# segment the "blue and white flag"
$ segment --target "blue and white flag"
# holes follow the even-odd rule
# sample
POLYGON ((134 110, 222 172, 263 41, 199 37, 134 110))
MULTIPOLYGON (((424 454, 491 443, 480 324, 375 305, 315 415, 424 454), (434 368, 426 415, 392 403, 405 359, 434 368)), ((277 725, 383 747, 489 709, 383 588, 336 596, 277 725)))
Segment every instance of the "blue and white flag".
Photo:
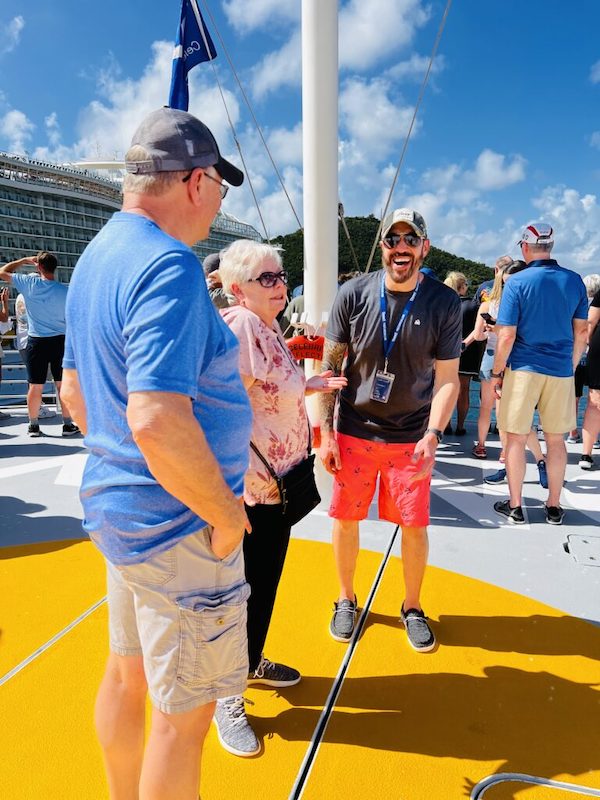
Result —
POLYGON ((188 83, 188 72, 199 63, 212 60, 216 57, 216 51, 212 40, 206 28, 197 4, 197 0, 182 0, 181 15, 176 37, 173 56, 172 73, 169 101, 169 107, 187 111, 189 102, 188 83))

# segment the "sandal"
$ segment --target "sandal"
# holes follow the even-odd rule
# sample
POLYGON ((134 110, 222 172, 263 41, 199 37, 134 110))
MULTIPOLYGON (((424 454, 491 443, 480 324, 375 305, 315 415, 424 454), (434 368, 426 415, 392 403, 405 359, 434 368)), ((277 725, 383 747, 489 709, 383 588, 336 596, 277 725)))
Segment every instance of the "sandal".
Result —
POLYGON ((487 453, 486 448, 478 443, 473 447, 472 454, 475 458, 482 459, 487 459, 487 453))

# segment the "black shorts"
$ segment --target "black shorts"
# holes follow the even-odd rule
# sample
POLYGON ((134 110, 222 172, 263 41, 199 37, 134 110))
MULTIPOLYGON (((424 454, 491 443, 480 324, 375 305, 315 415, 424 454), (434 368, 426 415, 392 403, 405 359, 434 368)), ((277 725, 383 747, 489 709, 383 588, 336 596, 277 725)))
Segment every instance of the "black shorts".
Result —
POLYGON ((62 362, 64 353, 65 335, 59 335, 50 337, 29 337, 25 355, 29 383, 41 385, 46 383, 49 365, 54 381, 62 381, 62 362))
POLYGON ((581 398, 583 395, 584 387, 588 384, 587 375, 587 365, 578 364, 575 370, 574 376, 575 390, 575 398, 581 398))

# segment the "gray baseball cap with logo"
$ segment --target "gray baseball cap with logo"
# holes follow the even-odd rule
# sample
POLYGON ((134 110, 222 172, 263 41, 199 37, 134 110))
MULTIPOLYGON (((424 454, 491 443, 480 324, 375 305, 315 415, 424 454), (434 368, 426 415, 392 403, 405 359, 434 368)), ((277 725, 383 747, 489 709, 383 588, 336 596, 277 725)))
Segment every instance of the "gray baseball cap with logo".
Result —
POLYGON ((402 222, 406 223, 411 226, 417 235, 424 239, 428 237, 426 224, 422 215, 418 212, 412 209, 406 208, 401 208, 393 211, 385 217, 382 227, 381 238, 385 238, 394 224, 402 222))
POLYGON ((234 186, 240 186, 245 178, 243 172, 221 156, 216 140, 206 125, 189 113, 181 110, 164 107, 149 114, 141 123, 132 138, 131 145, 140 145, 148 152, 148 159, 141 161, 126 160, 125 165, 127 172, 135 174, 148 174, 169 171, 181 171, 213 166, 224 180, 234 186))

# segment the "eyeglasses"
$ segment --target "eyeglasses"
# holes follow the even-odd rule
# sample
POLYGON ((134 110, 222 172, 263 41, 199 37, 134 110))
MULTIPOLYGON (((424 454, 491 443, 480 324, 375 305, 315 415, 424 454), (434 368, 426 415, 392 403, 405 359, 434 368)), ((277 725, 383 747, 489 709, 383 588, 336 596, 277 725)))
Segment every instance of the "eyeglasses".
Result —
POLYGON ((389 234, 381 240, 382 242, 387 249, 392 249, 398 246, 403 239, 406 245, 412 248, 416 247, 423 239, 415 233, 408 233, 406 234, 389 234))
POLYGON ((268 272, 261 273, 258 277, 247 280, 250 282, 258 282, 264 288, 272 288, 280 281, 287 286, 288 282, 288 274, 284 271, 276 273, 268 272))
MULTIPOLYGON (((214 182, 218 184, 221 198, 223 200, 226 196, 230 187, 212 176, 205 171, 202 173, 208 178, 214 182)), ((189 181, 194 170, 192 169, 182 180, 184 183, 189 181)))

